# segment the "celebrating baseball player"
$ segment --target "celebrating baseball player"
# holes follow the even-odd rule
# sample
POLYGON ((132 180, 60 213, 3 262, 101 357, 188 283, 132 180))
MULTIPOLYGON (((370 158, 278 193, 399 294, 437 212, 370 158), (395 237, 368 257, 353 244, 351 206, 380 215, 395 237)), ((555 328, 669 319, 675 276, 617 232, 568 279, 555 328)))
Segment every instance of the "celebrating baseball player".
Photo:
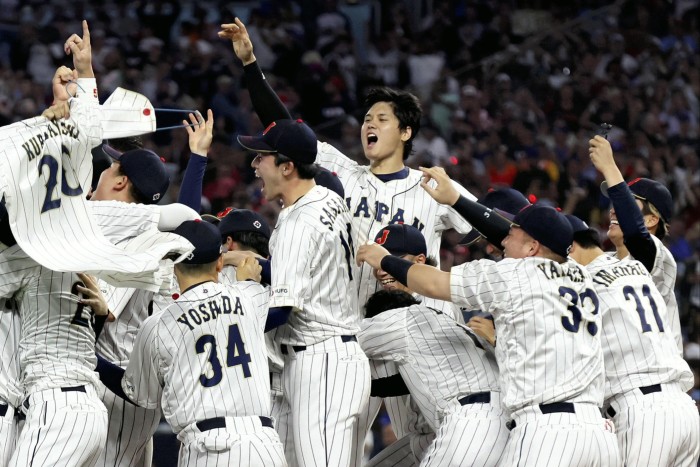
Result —
MULTIPOLYGON (((419 130, 422 111, 417 97, 407 92, 383 88, 370 91, 365 101, 367 110, 362 128, 362 146, 371 166, 361 166, 327 143, 317 142, 317 160, 320 165, 337 174, 344 186, 345 200, 350 209, 353 232, 357 247, 373 238, 382 227, 388 224, 401 223, 412 225, 422 231, 428 246, 428 255, 438 259, 441 233, 450 228, 466 234, 472 227, 451 208, 436 203, 420 187, 421 173, 404 165, 412 150, 412 142, 419 130)), ((243 23, 237 18, 234 24, 224 24, 218 36, 232 40, 234 51, 243 64, 246 81, 254 107, 264 126, 278 119, 291 118, 286 108, 264 78, 253 53, 253 46, 243 23)), ((362 265, 357 282, 359 304, 363 304, 372 293, 381 288, 369 267, 362 265)), ((455 182, 455 187, 465 196, 472 200, 476 198, 455 182)))
POLYGON ((596 231, 575 216, 567 215, 574 231, 574 242, 570 256, 588 269, 593 277, 593 286, 599 298, 602 318, 601 335, 606 375, 604 411, 614 422, 623 465, 646 466, 667 465, 696 466, 700 455, 700 422, 693 400, 686 393, 693 385, 693 375, 687 363, 678 353, 673 337, 665 331, 668 323, 666 306, 649 273, 640 262, 629 257, 622 260, 606 255, 603 251, 596 231))
POLYGON ((657 181, 644 178, 637 179, 626 184, 619 169, 615 163, 611 146, 608 140, 599 135, 589 141, 589 152, 592 162, 605 178, 604 194, 610 198, 612 204, 608 236, 616 248, 616 256, 621 259, 630 255, 641 262, 651 274, 666 303, 668 314, 667 330, 674 338, 681 356, 683 355, 683 346, 678 308, 674 291, 677 272, 677 266, 672 254, 661 241, 666 235, 673 211, 673 200, 667 188, 657 181))
POLYGON ((523 209, 515 216, 509 233, 503 241, 505 259, 499 262, 480 260, 454 267, 447 273, 426 265, 414 264, 391 255, 378 244, 360 246, 357 259, 387 271, 398 280, 419 293, 490 313, 494 316, 497 336, 496 355, 501 375, 502 405, 510 415, 510 437, 499 465, 511 465, 618 465, 619 452, 613 430, 606 427, 600 413, 604 379, 600 332, 599 301, 594 291, 591 276, 583 267, 566 260, 573 238, 573 231, 567 219, 553 208, 534 205, 523 209), (566 443, 568 436, 576 436, 577 443, 566 443))
POLYGON ((295 459, 288 459, 291 464, 308 466, 317 465, 360 466, 365 431, 358 426, 358 416, 367 406, 370 389, 370 378, 368 360, 357 343, 356 334, 359 330, 360 312, 357 306, 354 284, 358 273, 354 263, 354 248, 349 212, 346 204, 336 193, 315 184, 316 136, 306 124, 299 120, 280 120, 270 124, 261 135, 237 137, 242 146, 258 153, 251 164, 263 182, 263 194, 268 201, 280 199, 284 205, 270 240, 272 266, 270 316, 267 322, 288 323, 277 330, 276 341, 280 343, 284 361, 283 379, 284 395, 291 409, 291 427, 294 445, 295 459))
POLYGON ((420 465, 428 466, 497 465, 508 438, 508 432, 500 404, 497 364, 493 355, 486 352, 483 345, 470 329, 456 322, 447 314, 419 303, 415 298, 405 291, 378 291, 367 301, 366 314, 359 337, 360 344, 370 359, 387 360, 395 362, 406 385, 421 412, 437 435, 425 454, 420 465))

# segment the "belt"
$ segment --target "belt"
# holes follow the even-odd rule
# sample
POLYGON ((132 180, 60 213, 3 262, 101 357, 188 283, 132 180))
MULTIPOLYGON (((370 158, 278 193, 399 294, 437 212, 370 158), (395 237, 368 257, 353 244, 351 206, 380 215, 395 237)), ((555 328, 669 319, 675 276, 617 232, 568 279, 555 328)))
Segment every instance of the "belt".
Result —
POLYGON ((458 401, 462 406, 470 404, 481 403, 491 403, 491 396, 490 392, 482 392, 480 393, 475 393, 458 399, 458 401))
MULTIPOLYGON (((542 414, 561 413, 575 413, 574 403, 564 402, 555 402, 557 403, 545 404, 539 404, 539 407, 542 413, 542 414)), ((510 430, 514 429, 517 425, 515 420, 511 420, 506 423, 506 427, 510 430)))
MULTIPOLYGON (((287 347, 291 347, 294 351, 296 353, 307 350, 307 346, 299 345, 291 345, 281 344, 281 353, 286 356, 289 352, 287 347)), ((357 342, 356 336, 350 335, 342 335, 338 337, 340 337, 343 343, 352 342, 357 342)))
MULTIPOLYGON (((84 385, 79 385, 81 386, 66 387, 62 387, 60 388, 61 392, 81 392, 85 393, 86 389, 84 385)), ((25 409, 29 409, 30 405, 29 402, 29 398, 28 398, 24 400, 23 405, 25 409)))
POLYGON ((7 413, 9 407, 8 404, 0 404, 0 417, 4 417, 7 413))
MULTIPOLYGON (((644 386, 638 388, 640 392, 644 395, 660 392, 663 390, 660 384, 653 384, 655 385, 644 386)), ((616 412, 611 405, 607 410, 606 414, 611 417, 615 417, 616 412)))
MULTIPOLYGON (((202 432, 214 429, 222 428, 226 428, 226 419, 223 417, 218 417, 214 418, 208 419, 196 422, 197 428, 202 432)), ((260 416, 259 418, 262 425, 264 427, 274 428, 272 420, 268 417, 260 416)))

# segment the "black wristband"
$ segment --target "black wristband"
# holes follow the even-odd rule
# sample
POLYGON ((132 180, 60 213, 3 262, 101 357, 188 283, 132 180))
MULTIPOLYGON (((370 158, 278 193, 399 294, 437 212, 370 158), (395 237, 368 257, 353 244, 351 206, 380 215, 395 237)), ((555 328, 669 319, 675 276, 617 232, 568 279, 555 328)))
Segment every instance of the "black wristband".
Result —
POLYGON ((383 270, 389 274, 403 285, 408 286, 407 281, 408 272, 410 268, 414 263, 399 257, 387 255, 382 260, 380 265, 382 270, 383 270))

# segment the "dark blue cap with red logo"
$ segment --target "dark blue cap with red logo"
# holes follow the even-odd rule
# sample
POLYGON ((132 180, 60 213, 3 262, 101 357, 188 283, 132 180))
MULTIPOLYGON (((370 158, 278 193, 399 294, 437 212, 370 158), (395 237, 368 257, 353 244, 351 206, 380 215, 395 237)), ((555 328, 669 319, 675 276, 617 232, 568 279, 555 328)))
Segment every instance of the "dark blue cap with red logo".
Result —
POLYGON ((165 194, 169 186, 169 176, 163 159, 152 151, 145 149, 134 149, 122 153, 103 143, 102 149, 105 153, 120 163, 120 169, 123 174, 127 176, 136 189, 144 196, 144 200, 146 204, 156 204, 165 194))
POLYGON ((422 233, 416 228, 412 226, 404 224, 391 224, 381 229, 374 238, 375 243, 380 244, 394 256, 401 256, 409 254, 416 256, 422 254, 427 256, 427 247, 425 239, 422 233))
POLYGON ((193 252, 185 259, 182 262, 186 264, 207 264, 216 261, 224 251, 226 247, 222 246, 219 231, 216 226, 210 223, 199 220, 185 221, 172 232, 183 237, 192 243, 195 248, 193 252))
POLYGON ((317 138, 312 129, 301 120, 281 119, 270 124, 259 136, 245 136, 241 135, 237 136, 238 141, 244 148, 261 153, 279 153, 296 162, 309 165, 315 161, 317 152, 317 138))
POLYGON ((525 207, 516 214, 513 220, 513 224, 528 233, 531 237, 557 254, 563 257, 567 257, 573 242, 573 229, 570 223, 565 216, 554 208, 547 206, 534 204, 525 207))
MULTIPOLYGON (((627 183, 631 191, 635 197, 648 202, 656 208, 661 216, 663 221, 669 223, 673 213, 673 201, 669 190, 664 185, 657 181, 646 178, 637 178, 627 183)), ((607 182, 601 183, 601 191, 607 198, 607 182)))

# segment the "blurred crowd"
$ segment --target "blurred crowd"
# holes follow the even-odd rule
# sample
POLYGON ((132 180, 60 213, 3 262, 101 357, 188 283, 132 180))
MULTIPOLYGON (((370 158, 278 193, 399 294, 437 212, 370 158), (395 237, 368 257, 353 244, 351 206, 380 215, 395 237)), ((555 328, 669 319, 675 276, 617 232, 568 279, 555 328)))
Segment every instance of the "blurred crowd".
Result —
MULTIPOLYGON (((274 219, 279 207, 264 202, 250 166, 251 156, 235 143, 235 136, 261 130, 230 43, 215 36, 221 24, 240 16, 248 28, 259 64, 289 110, 311 124, 319 135, 359 162, 365 163, 359 136, 363 96, 368 86, 385 85, 411 90, 421 98, 425 117, 408 165, 443 165, 451 176, 479 197, 490 187, 511 186, 536 199, 575 214, 606 233, 608 224, 607 200, 599 192, 601 178, 588 159, 588 141, 604 122, 614 125, 608 135, 625 178, 648 177, 664 183, 672 192, 676 208, 666 243, 678 262, 677 290, 688 360, 700 363, 700 37, 698 0, 554 1, 440 0, 286 0, 247 2, 181 1, 71 1, 0 0, 0 125, 37 115, 51 102, 50 78, 58 65, 71 63, 61 48, 66 37, 81 31, 80 19, 87 18, 92 34, 93 62, 102 101, 118 86, 144 93, 156 108, 212 109, 216 120, 215 140, 210 153, 203 194, 204 211, 216 212, 228 206, 254 208, 274 219)), ((186 165, 189 152, 185 129, 153 133, 144 143, 166 158, 176 181, 186 165)), ((459 235, 445 235, 441 259, 443 268, 487 254, 480 248, 458 245, 459 235)), ((179 124, 182 116, 158 115, 160 127, 179 124)), ((170 200, 174 199, 179 185, 173 182, 170 200)))

